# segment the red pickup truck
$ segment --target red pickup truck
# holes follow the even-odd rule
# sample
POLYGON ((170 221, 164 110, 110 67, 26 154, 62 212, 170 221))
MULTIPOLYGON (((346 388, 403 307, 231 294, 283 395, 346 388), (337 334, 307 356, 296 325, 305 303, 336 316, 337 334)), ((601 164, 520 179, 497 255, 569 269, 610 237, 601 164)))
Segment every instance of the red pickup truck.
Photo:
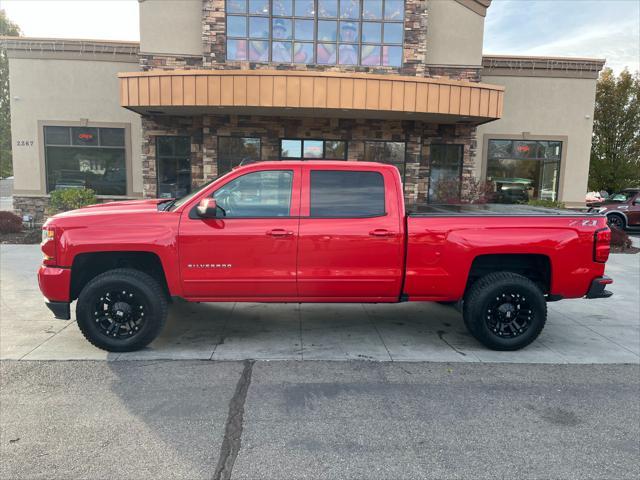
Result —
POLYGON ((609 253, 610 233, 604 216, 509 205, 426 206, 406 215, 400 174, 396 167, 379 163, 276 161, 242 166, 187 196, 176 200, 159 199, 106 203, 56 215, 43 225, 43 264, 38 273, 40 288, 56 318, 70 319, 70 303, 77 298, 76 317, 81 331, 92 344, 110 351, 131 351, 148 345, 162 330, 172 296, 195 302, 353 302, 389 303, 409 301, 461 302, 464 321, 471 334, 490 349, 515 350, 530 344, 540 333, 546 321, 546 302, 567 298, 611 296, 604 287, 612 281, 603 274, 609 253))

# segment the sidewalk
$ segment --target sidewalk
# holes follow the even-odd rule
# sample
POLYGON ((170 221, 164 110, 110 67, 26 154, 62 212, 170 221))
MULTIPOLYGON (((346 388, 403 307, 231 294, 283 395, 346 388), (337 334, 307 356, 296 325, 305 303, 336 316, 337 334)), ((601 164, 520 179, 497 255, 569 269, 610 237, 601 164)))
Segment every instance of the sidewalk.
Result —
POLYGON ((167 325, 161 336, 145 350, 124 354, 111 354, 94 348, 83 338, 74 321, 56 321, 46 307, 37 286, 36 271, 42 257, 37 245, 3 245, 0 250, 2 268, 0 280, 0 358, 34 360, 104 359, 109 360, 151 359, 276 360, 332 360, 549 363, 640 363, 640 255, 611 255, 606 271, 614 280, 612 298, 601 300, 567 300, 549 304, 549 320, 539 339, 525 349, 517 352, 494 352, 477 343, 466 331, 459 313, 453 308, 430 303, 407 303, 396 305, 350 304, 256 304, 251 303, 193 304, 177 300, 171 307, 167 325))

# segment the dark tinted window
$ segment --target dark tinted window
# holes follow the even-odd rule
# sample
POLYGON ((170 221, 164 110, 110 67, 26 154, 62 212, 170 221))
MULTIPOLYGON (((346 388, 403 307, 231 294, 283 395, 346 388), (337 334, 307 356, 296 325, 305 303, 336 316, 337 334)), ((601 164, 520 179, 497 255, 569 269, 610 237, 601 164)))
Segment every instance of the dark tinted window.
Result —
POLYGON ((317 170, 311 172, 310 213, 311 217, 344 217, 348 218, 359 217, 380 216, 385 214, 385 200, 384 183, 382 175, 378 172, 356 171, 333 171, 317 170))
POLYGON ((47 192, 59 189, 71 189, 88 188, 92 189, 99 195, 126 195, 127 191, 126 158, 124 143, 125 129, 119 128, 75 127, 65 126, 44 126, 47 192))
POLYGON ((261 156, 260 149, 260 138, 234 137, 218 137, 218 138, 218 149, 217 170, 218 176, 222 176, 236 167, 240 165, 245 165, 259 161, 261 156))

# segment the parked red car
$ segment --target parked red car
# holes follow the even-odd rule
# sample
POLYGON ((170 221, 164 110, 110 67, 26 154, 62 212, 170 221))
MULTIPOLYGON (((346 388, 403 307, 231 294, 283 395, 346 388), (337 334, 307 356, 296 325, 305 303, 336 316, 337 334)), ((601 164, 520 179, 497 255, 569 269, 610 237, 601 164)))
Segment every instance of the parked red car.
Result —
POLYGON ((97 205, 53 216, 43 227, 44 264, 39 271, 39 285, 56 318, 70 319, 70 303, 77 298, 76 317, 80 329, 92 344, 110 351, 131 351, 149 344, 162 329, 172 296, 199 302, 349 302, 393 303, 411 301, 463 302, 464 321, 471 334, 490 349, 513 350, 527 346, 542 332, 547 316, 546 302, 567 298, 598 298, 612 295, 604 287, 613 281, 604 275, 611 234, 604 216, 510 205, 424 206, 406 215, 400 174, 394 166, 374 163, 281 161, 259 163, 241 167, 179 200, 139 200, 97 205))
POLYGON ((613 194, 601 203, 590 208, 588 212, 604 214, 607 218, 608 224, 623 230, 626 228, 636 228, 640 227, 640 188, 629 188, 613 194))

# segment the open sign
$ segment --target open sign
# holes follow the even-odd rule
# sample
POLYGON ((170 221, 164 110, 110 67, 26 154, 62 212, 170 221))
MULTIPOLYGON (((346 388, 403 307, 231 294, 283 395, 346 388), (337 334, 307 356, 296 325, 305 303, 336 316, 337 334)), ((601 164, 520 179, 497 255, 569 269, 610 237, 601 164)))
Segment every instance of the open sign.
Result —
POLYGON ((94 137, 94 135, 90 133, 80 133, 78 136, 79 139, 84 140, 92 140, 94 137))

